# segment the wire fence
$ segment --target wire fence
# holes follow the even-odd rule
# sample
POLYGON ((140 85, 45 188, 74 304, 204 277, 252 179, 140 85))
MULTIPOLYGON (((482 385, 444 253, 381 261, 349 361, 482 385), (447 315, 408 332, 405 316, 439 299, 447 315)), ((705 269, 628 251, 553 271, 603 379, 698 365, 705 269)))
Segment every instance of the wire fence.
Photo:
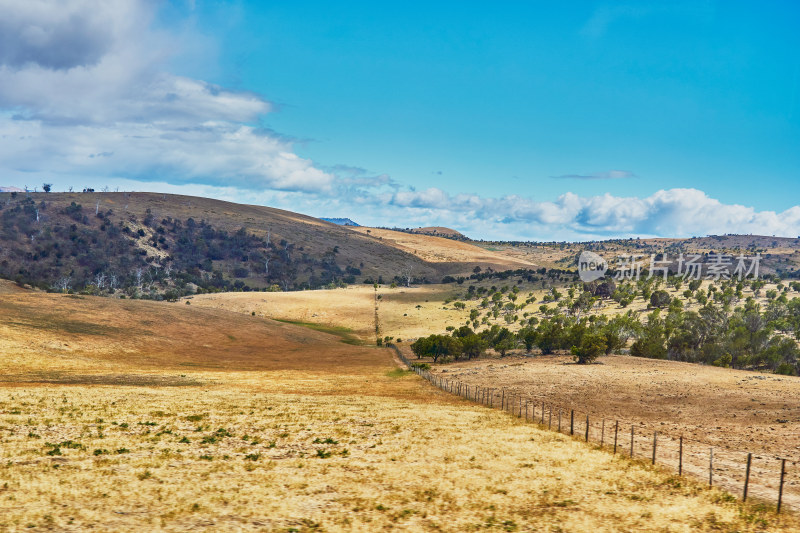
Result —
POLYGON ((409 361, 397 346, 389 345, 408 368, 444 391, 491 408, 497 408, 541 427, 596 444, 612 453, 645 460, 672 469, 680 476, 690 476, 739 496, 745 501, 754 500, 775 506, 778 513, 787 509, 800 511, 800 472, 798 461, 767 454, 759 454, 718 446, 712 446, 699 440, 659 431, 646 432, 635 423, 626 422, 594 416, 585 411, 552 403, 545 398, 532 399, 530 395, 512 393, 503 389, 483 387, 438 375, 409 361))

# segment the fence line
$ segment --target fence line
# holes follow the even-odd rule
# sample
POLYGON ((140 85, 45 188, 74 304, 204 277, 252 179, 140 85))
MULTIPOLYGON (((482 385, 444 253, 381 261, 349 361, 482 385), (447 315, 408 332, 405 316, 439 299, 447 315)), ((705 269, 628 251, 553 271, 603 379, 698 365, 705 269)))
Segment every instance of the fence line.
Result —
POLYGON ((542 401, 532 401, 527 395, 513 394, 503 389, 496 389, 467 384, 459 380, 443 377, 410 362, 396 345, 389 344, 403 363, 412 371, 444 391, 491 408, 497 408, 542 428, 566 434, 587 442, 593 442, 615 454, 623 454, 633 458, 646 459, 651 463, 675 468, 677 476, 690 476, 726 490, 732 494, 741 494, 743 501, 754 498, 775 502, 778 514, 785 508, 800 510, 800 471, 796 468, 798 462, 780 457, 733 450, 720 446, 715 447, 701 441, 680 436, 676 437, 660 431, 649 433, 637 432, 636 423, 631 423, 629 434, 618 420, 592 419, 590 413, 542 401))

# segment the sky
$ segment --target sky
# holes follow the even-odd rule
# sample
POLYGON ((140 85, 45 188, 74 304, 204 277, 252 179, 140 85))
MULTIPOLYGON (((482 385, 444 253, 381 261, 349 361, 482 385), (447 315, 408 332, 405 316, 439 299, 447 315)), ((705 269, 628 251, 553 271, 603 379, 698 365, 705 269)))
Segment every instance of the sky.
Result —
POLYGON ((361 224, 394 227, 449 226, 475 238, 514 240, 587 240, 651 236, 684 237, 734 232, 800 237, 800 31, 800 4, 791 1, 753 2, 377 2, 82 0, 0 0, 0 186, 109 189, 173 192, 283 208, 316 216, 348 217, 361 224))

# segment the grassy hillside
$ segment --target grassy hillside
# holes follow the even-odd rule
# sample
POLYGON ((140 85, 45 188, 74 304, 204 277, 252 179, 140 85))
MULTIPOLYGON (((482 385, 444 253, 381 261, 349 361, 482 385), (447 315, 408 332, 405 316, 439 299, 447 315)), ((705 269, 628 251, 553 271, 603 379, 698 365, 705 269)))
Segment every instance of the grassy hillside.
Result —
POLYGON ((8 372, 13 368, 12 376, 4 374, 0 380, 8 381, 25 374, 27 380, 57 380, 60 376, 92 369, 112 373, 169 369, 172 373, 194 369, 219 370, 278 370, 296 367, 298 358, 304 358, 309 345, 319 348, 318 356, 302 365, 311 371, 329 368, 333 361, 347 360, 354 364, 369 366, 376 364, 375 349, 345 344, 339 336, 251 316, 184 304, 114 299, 89 296, 50 294, 28 291, 5 293, 0 301, 0 348, 8 372))

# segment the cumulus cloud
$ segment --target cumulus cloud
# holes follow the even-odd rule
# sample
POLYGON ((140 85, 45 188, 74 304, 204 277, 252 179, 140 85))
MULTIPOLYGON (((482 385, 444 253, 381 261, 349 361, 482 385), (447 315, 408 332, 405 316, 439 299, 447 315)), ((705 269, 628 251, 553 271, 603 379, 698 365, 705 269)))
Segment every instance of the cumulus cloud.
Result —
POLYGON ((21 2, 14 0, 0 0, 0 13, 4 14, 0 20, 0 63, 15 68, 33 65, 55 69, 68 69, 78 66, 95 65, 108 50, 113 41, 114 22, 124 20, 128 6, 121 4, 117 6, 113 2, 93 3, 75 1, 56 4, 45 0, 28 0, 21 2))
POLYGON ((291 140, 256 126, 261 116, 271 111, 271 104, 255 93, 233 91, 196 79, 174 75, 165 69, 166 60, 177 46, 174 36, 152 29, 154 5, 147 0, 28 0, 24 2, 0 0, 0 106, 1 168, 11 172, 44 172, 54 175, 120 176, 146 180, 162 179, 176 183, 225 183, 254 191, 265 188, 329 192, 335 177, 294 153, 291 140))
POLYGON ((527 232, 530 239, 562 238, 566 235, 573 239, 615 236, 687 236, 730 233, 800 236, 800 206, 795 206, 780 213, 772 211, 757 211, 751 207, 722 203, 699 190, 679 188, 659 191, 646 198, 619 197, 608 194, 598 196, 582 197, 573 193, 563 194, 554 201, 539 201, 514 195, 500 198, 485 198, 475 195, 450 195, 436 187, 421 191, 400 191, 385 200, 389 206, 449 214, 452 219, 463 218, 474 229, 488 226, 499 228, 505 226, 510 234, 523 236, 527 232))

